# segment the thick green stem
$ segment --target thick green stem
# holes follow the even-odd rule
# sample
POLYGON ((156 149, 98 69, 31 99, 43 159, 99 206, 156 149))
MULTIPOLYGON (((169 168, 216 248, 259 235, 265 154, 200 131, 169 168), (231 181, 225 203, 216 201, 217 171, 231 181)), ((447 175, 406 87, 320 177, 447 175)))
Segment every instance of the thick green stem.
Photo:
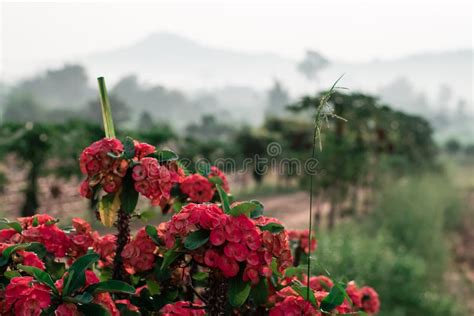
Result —
POLYGON ((102 113, 105 135, 108 138, 115 138, 115 131, 112 116, 111 108, 106 87, 105 81, 106 80, 102 77, 97 78, 99 90, 100 98, 102 113))

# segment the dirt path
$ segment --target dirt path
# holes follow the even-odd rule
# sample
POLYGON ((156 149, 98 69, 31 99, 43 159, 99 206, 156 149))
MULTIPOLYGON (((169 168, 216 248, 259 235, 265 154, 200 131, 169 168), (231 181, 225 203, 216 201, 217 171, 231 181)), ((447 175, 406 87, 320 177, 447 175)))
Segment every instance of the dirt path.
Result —
MULTIPOLYGON (((294 229, 303 229, 308 227, 309 213, 309 194, 305 192, 298 192, 294 193, 282 194, 275 196, 271 196, 257 197, 256 199, 262 202, 265 207, 265 213, 266 215, 278 218, 287 228, 294 229)), ((320 209, 322 214, 327 214, 329 207, 329 203, 321 204, 320 209)), ((315 198, 313 201, 313 212, 317 212, 318 204, 315 198)))

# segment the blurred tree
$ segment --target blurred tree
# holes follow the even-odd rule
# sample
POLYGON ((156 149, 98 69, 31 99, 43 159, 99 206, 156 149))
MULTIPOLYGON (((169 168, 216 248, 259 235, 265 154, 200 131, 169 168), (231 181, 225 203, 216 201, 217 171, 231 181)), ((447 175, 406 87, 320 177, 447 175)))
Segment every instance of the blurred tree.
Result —
POLYGON ((279 81, 275 80, 272 88, 268 91, 267 98, 266 112, 266 116, 279 116, 285 113, 286 107, 289 103, 289 97, 288 93, 284 88, 279 81))
POLYGON ((329 65, 329 61, 319 53, 315 51, 309 50, 306 53, 305 57, 297 66, 298 71, 302 73, 308 80, 311 80, 317 78, 319 71, 320 71, 329 65))
POLYGON ((445 148, 447 152, 451 154, 455 154, 459 153, 462 148, 462 146, 460 142, 458 140, 454 139, 449 139, 445 144, 445 148))
POLYGON ((25 93, 15 93, 9 95, 5 103, 5 107, 3 117, 4 122, 14 122, 18 123, 35 122, 41 121, 44 117, 44 112, 39 105, 35 100, 31 94, 25 93))
MULTIPOLYGON (((128 122, 130 119, 130 109, 126 103, 120 98, 113 94, 109 96, 110 103, 112 107, 113 112, 113 116, 114 122, 120 127, 124 126, 121 124, 128 122)), ((100 104, 100 101, 97 97, 97 99, 90 101, 86 106, 85 110, 82 115, 83 119, 87 121, 101 126, 103 124, 102 120, 102 116, 100 104)))
POLYGON ((4 155, 13 153, 17 159, 17 162, 28 167, 27 184, 25 190, 25 200, 21 212, 21 216, 30 216, 34 215, 39 205, 38 198, 38 180, 41 174, 44 170, 45 165, 51 151, 53 139, 55 136, 55 131, 53 127, 36 124, 29 122, 23 125, 17 124, 3 124, 0 131, 1 139, 5 141, 0 144, 0 154, 4 155))
POLYGON ((153 119, 151 115, 148 111, 143 111, 140 116, 137 127, 138 130, 151 130, 154 126, 155 124, 153 119))
POLYGON ((224 124, 218 122, 214 115, 207 114, 202 116, 200 124, 191 124, 186 127, 186 132, 187 136, 192 138, 204 140, 204 139, 215 140, 225 140, 230 138, 234 130, 230 125, 224 124))
POLYGON ((29 94, 33 96, 37 102, 46 107, 50 108, 77 109, 85 103, 94 93, 92 89, 88 86, 88 79, 84 67, 77 65, 66 65, 61 68, 56 70, 49 70, 45 73, 24 81, 20 83, 12 89, 11 93, 29 94))

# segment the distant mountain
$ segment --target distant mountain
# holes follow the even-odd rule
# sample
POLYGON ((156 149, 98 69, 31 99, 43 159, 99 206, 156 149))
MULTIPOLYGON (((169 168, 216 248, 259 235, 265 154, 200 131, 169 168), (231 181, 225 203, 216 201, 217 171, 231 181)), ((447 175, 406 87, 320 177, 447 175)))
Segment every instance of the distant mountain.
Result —
POLYGON ((170 33, 155 33, 134 44, 116 50, 89 55, 77 60, 86 66, 91 76, 104 75, 113 80, 118 80, 121 76, 132 73, 137 74, 142 81, 162 84, 187 91, 194 90, 206 90, 231 86, 245 86, 262 91, 268 89, 275 78, 280 80, 295 96, 327 87, 344 72, 343 84, 352 90, 361 90, 375 93, 382 87, 402 77, 407 78, 417 92, 425 93, 429 101, 437 96, 439 87, 444 84, 451 86, 455 98, 463 97, 472 105, 472 92, 473 82, 472 75, 474 52, 470 50, 420 54, 392 60, 378 60, 362 63, 349 63, 333 60, 330 66, 322 71, 317 82, 309 82, 295 69, 298 61, 268 53, 246 53, 210 47, 187 38, 170 33))
POLYGON ((211 48, 181 36, 169 33, 155 33, 136 43, 121 49, 90 55, 78 61, 85 65, 92 74, 105 74, 109 77, 117 78, 123 75, 132 73, 136 74, 145 81, 173 86, 180 89, 189 90, 222 87, 227 85, 248 86, 259 88, 269 86, 274 75, 291 72, 294 67, 294 61, 280 57, 274 54, 250 54, 221 49, 211 48))

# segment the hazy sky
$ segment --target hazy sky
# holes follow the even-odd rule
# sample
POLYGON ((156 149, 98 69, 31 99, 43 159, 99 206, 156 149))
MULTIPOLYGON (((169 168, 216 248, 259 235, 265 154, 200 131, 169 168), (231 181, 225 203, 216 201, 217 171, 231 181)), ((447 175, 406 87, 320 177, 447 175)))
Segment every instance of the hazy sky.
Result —
POLYGON ((60 61, 93 52, 117 48, 134 42, 153 32, 164 31, 174 32, 212 46, 243 51, 267 51, 293 58, 300 58, 307 47, 318 50, 330 58, 351 61, 363 61, 375 58, 394 58, 413 53, 473 48, 473 13, 472 0, 356 0, 268 1, 182 1, 174 0, 169 2, 157 1, 150 3, 106 3, 102 2, 72 3, 23 3, 1 2, 1 66, 5 76, 15 76, 41 68, 41 61, 60 61))

